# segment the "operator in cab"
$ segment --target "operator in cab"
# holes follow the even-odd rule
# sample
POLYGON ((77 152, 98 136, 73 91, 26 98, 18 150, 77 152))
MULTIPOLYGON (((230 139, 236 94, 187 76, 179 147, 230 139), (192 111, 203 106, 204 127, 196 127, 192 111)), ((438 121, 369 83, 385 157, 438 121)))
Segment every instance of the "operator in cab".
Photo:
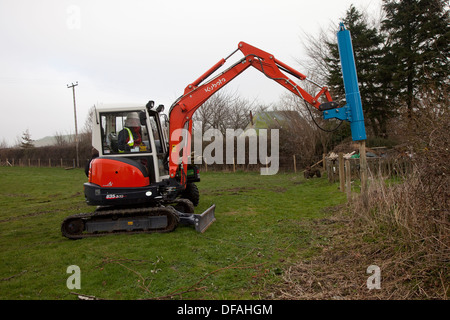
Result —
POLYGON ((127 115, 127 119, 125 121, 125 127, 119 132, 118 139, 118 148, 120 153, 127 152, 134 152, 145 151, 146 147, 142 140, 140 120, 139 116, 137 112, 132 112, 127 115))

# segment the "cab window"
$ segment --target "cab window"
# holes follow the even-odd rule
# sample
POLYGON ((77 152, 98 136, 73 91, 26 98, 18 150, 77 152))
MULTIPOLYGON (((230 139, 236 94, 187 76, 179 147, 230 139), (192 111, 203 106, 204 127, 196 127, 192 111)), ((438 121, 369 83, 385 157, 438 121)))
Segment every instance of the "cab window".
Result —
POLYGON ((101 131, 103 154, 134 153, 151 152, 151 146, 148 133, 148 129, 146 125, 145 118, 142 113, 145 115, 145 111, 134 111, 132 112, 118 112, 102 113, 100 114, 101 122, 101 131))

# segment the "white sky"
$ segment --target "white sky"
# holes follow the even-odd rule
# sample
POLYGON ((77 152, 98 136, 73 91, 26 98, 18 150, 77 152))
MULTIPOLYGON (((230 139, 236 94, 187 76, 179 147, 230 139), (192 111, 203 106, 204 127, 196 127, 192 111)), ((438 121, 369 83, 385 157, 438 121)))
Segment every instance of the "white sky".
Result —
MULTIPOLYGON (((187 85, 196 79, 214 64, 235 50, 239 41, 244 41, 274 55, 280 60, 302 72, 296 61, 303 56, 302 34, 306 33, 311 35, 318 34, 319 29, 335 24, 336 28, 352 2, 359 9, 378 16, 382 0, 225 0, 145 0, 80 0, 0 0, 0 107, 2 112, 0 123, 0 141, 13 145, 27 128, 35 140, 54 134, 75 132, 72 92, 67 86, 78 81, 76 92, 78 130, 82 130, 89 108, 97 103, 140 102, 155 100, 156 104, 164 104, 168 110, 173 101, 181 95, 187 85)), ((224 90, 237 91, 243 97, 265 103, 276 102, 285 89, 256 71, 249 69, 231 83, 224 90)), ((243 56, 238 52, 224 65, 225 69, 243 56)))

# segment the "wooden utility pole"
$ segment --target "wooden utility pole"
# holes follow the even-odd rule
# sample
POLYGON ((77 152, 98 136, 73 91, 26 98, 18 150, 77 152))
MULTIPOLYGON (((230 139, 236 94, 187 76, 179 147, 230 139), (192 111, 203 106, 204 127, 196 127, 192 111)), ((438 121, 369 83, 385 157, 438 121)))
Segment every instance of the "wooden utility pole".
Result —
POLYGON ((79 167, 79 153, 78 149, 79 145, 78 133, 77 126, 76 105, 75 92, 75 88, 78 84, 78 82, 76 82, 76 83, 69 86, 68 84, 67 87, 68 88, 72 88, 73 94, 74 113, 75 127, 75 135, 76 153, 76 166, 79 167))

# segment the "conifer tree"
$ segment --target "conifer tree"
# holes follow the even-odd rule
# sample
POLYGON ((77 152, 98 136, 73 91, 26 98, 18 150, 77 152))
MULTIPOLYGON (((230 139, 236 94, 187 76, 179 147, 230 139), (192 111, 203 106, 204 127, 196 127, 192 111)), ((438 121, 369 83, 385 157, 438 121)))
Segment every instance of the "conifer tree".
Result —
POLYGON ((407 107, 408 116, 411 117, 414 111, 418 106, 423 90, 432 88, 434 93, 437 97, 446 95, 449 83, 450 33, 448 4, 442 0, 383 0, 383 6, 386 16, 382 23, 382 30, 387 34, 386 58, 382 66, 384 74, 391 79, 391 85, 387 93, 392 101, 396 101, 399 106, 403 105, 407 107))
POLYGON ((20 143, 21 148, 25 149, 29 149, 34 147, 34 144, 32 139, 31 138, 31 133, 30 135, 28 128, 27 130, 23 132, 22 136, 21 140, 22 138, 21 145, 20 143))

